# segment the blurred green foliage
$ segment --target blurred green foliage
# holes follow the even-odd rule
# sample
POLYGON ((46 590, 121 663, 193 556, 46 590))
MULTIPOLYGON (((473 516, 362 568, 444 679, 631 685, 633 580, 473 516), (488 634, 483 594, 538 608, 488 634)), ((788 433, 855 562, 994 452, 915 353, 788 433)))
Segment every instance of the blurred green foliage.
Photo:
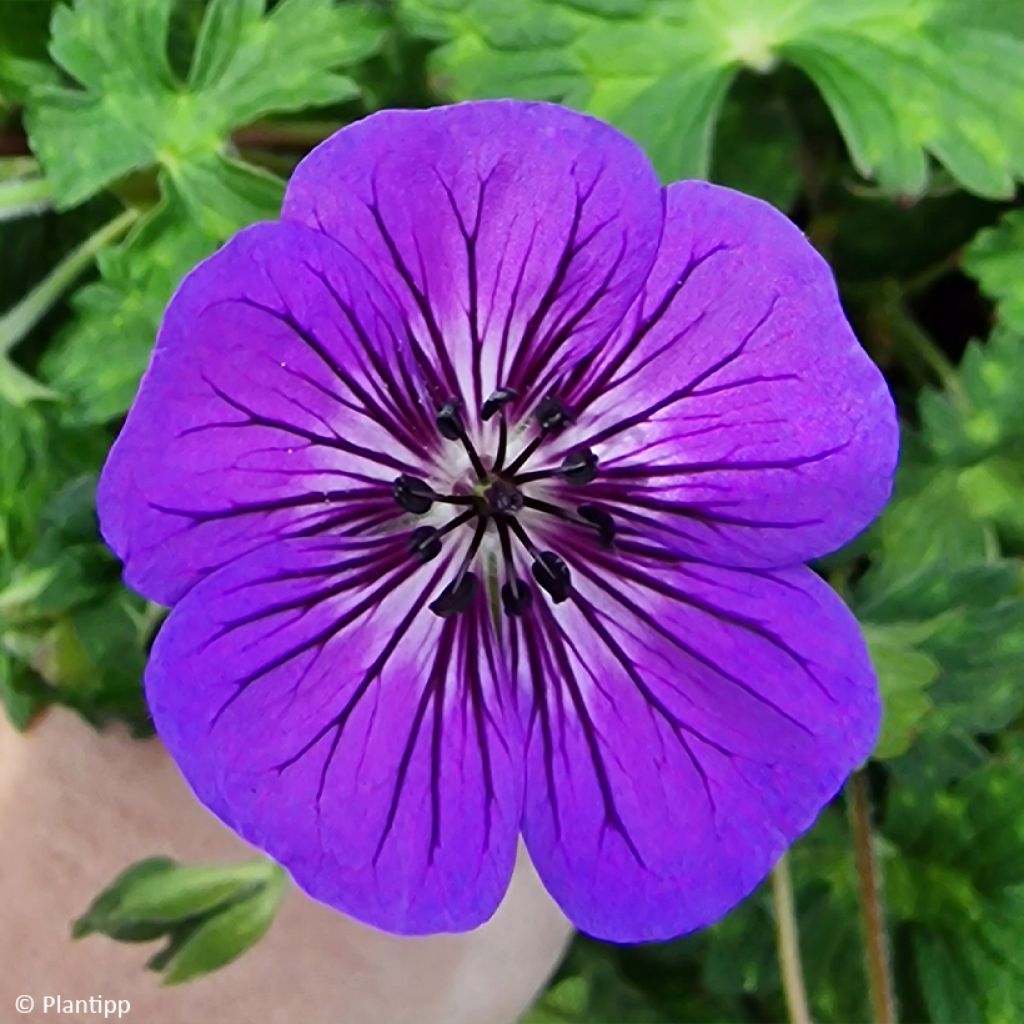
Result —
MULTIPOLYGON (((0 700, 19 729, 56 703, 100 724, 115 717, 147 732, 139 675, 161 613, 127 591, 97 531, 93 501, 96 475, 145 367, 164 305, 184 274, 240 226, 275 214, 288 171, 317 140, 374 108, 503 95, 559 100, 609 119, 643 143, 666 180, 701 175, 765 197, 794 216, 833 264, 851 320, 897 396, 905 429, 895 499, 872 529, 818 566, 863 622, 886 701, 884 731, 868 770, 898 1001, 905 1021, 1010 1023, 1024 1019, 1024 213, 1013 198, 1024 173, 1024 0, 129 0, 0 0, 0 700)), ((593 1022, 780 1021, 786 1014, 776 953, 771 897, 765 886, 721 923, 701 934, 658 946, 619 949, 580 938, 529 1020, 593 1022)), ((266 863, 230 869, 183 868, 160 858, 134 866, 103 893, 75 927, 123 939, 168 938, 153 964, 172 982, 214 969, 258 939, 272 917, 281 879, 266 863)), ((841 798, 795 848, 791 860, 811 1011, 820 1023, 870 1019, 850 823, 841 798)))

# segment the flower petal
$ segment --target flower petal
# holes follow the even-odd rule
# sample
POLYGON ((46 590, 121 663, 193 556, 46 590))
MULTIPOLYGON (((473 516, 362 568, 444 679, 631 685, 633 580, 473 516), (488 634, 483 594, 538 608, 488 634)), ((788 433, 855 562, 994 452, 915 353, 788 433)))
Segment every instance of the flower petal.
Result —
POLYGON ((151 599, 172 604, 199 578, 274 536, 324 530, 356 532, 398 512, 389 492, 394 477, 422 465, 436 434, 420 400, 422 386, 402 356, 388 299, 354 260, 326 236, 295 224, 265 224, 245 231, 189 275, 169 305, 151 363, 131 413, 103 472, 98 499, 103 535, 126 564, 125 581, 151 599))
POLYGON ((281 862, 310 895, 379 928, 404 933, 464 930, 484 922, 498 905, 513 872, 522 796, 522 752, 515 715, 507 713, 485 599, 459 616, 442 620, 424 608, 449 564, 443 556, 423 567, 408 558, 407 536, 371 540, 299 539, 266 546, 202 581, 176 606, 156 642, 146 675, 146 692, 158 731, 200 800, 234 830, 281 862))
POLYGON ((663 221, 663 197, 650 163, 636 145, 608 125, 557 106, 506 100, 462 104, 429 110, 380 112, 335 134, 301 162, 289 184, 282 216, 322 229, 360 257, 395 292, 414 333, 432 353, 437 369, 437 400, 460 396, 475 410, 498 385, 516 388, 526 409, 557 374, 605 339, 624 315, 652 265, 663 221))
POLYGON ((601 482, 588 491, 588 500, 621 501, 639 512, 633 519, 682 552, 725 564, 766 567, 792 564, 825 554, 850 539, 875 517, 889 496, 898 443, 895 411, 883 378, 854 337, 844 316, 829 267, 792 223, 769 205, 723 188, 691 181, 669 186, 665 232, 655 267, 616 341, 570 396, 579 418, 564 447, 591 445, 601 459, 601 482))
POLYGON ((827 585, 807 569, 738 570, 691 563, 633 562, 615 577, 595 554, 573 560, 572 599, 556 606, 535 602, 534 613, 515 638, 515 666, 522 688, 533 693, 524 713, 528 750, 524 833, 529 853, 546 887, 579 929, 612 941, 661 940, 702 927, 720 917, 758 884, 790 842, 807 829, 850 771, 867 756, 876 737, 880 708, 874 676, 854 619, 827 585))

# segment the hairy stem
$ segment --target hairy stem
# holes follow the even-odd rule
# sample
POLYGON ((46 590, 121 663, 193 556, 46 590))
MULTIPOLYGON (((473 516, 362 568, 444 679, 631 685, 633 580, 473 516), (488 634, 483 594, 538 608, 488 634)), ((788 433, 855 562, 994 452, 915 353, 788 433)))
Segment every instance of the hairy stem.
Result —
POLYGON ((232 140, 238 148, 258 148, 279 149, 306 152, 338 130, 339 124, 336 120, 306 120, 308 121, 260 122, 235 131, 232 135, 232 140))
POLYGON ((9 181, 0 181, 0 221, 9 220, 39 212, 46 209, 50 205, 52 192, 49 182, 45 178, 37 177, 28 179, 9 181))
POLYGON ((138 211, 129 209, 102 226, 67 255, 30 291, 14 306, 0 318, 0 355, 8 353, 54 305, 70 285, 93 261, 100 251, 123 235, 138 216, 138 211))
POLYGON ((878 866, 875 854, 873 833, 871 823, 871 807, 866 778, 863 771, 858 771, 851 778, 847 786, 850 822, 852 835, 864 942, 864 953, 874 1020, 876 1024, 896 1024, 897 1016, 878 866))
POLYGON ((787 855, 782 856, 772 871, 771 880, 776 922, 777 948, 789 1021, 793 1024, 811 1024, 812 1020, 809 1009, 799 948, 799 937, 791 876, 787 855))

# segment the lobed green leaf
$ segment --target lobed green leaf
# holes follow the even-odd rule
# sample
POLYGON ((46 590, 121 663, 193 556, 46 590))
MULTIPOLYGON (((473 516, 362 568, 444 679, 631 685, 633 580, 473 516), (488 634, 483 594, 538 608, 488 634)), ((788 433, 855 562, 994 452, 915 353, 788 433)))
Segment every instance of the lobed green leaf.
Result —
POLYGON ((963 186, 981 195, 1008 196, 1024 173, 1024 41, 1016 37, 1002 13, 976 25, 954 12, 958 0, 699 0, 598 2, 594 0, 402 0, 401 9, 411 29, 442 44, 433 57, 435 86, 457 99, 505 95, 560 101, 615 122, 645 147, 666 179, 707 176, 714 130, 724 97, 740 68, 763 74, 788 61, 809 76, 829 106, 859 171, 895 193, 917 195, 926 189, 929 155, 942 163, 963 186))

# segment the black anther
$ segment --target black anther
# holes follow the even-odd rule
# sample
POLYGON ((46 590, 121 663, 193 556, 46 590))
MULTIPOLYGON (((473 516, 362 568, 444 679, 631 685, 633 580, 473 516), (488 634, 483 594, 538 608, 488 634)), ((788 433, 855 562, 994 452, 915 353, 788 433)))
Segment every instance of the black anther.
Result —
POLYGON ((561 603, 568 598, 571 581, 569 569, 563 559, 553 552, 540 552, 540 557, 532 563, 531 570, 536 581, 551 597, 554 603, 561 603))
POLYGON ((423 563, 429 562, 441 552, 441 541, 435 528, 430 526, 420 526, 412 531, 409 539, 411 552, 423 563))
POLYGON ((393 494, 396 501, 403 509, 414 514, 423 514, 431 508, 436 494, 425 480, 404 474, 396 478, 393 485, 393 494))
POLYGON ((429 606, 430 610, 442 618, 449 618, 466 610, 470 607, 477 588, 478 582, 477 576, 471 572, 465 572, 462 576, 445 587, 440 594, 429 606))
POLYGON ((453 400, 444 404, 439 410, 436 417, 436 423, 439 431, 447 440, 458 440, 463 436, 464 431, 457 403, 453 400))
POLYGON ((585 520, 597 527, 600 540, 607 547, 612 547, 616 531, 615 521, 607 511, 597 506, 585 504, 577 507, 577 513, 585 520))
POLYGON ((501 599, 505 612, 511 616, 520 616, 529 608, 533 598, 532 591, 524 581, 518 578, 514 578, 503 584, 501 588, 501 599))
POLYGON ((518 393, 512 388, 503 387, 496 390, 485 400, 481 408, 481 416, 482 420, 486 421, 492 418, 504 405, 518 397, 518 393))
POLYGON ((572 415, 561 400, 554 396, 550 395, 541 400, 536 409, 535 414, 542 432, 548 434, 560 430, 572 421, 572 415))
POLYGON ((568 483, 575 485, 583 485, 589 483, 596 477, 598 459, 595 453, 589 448, 575 450, 568 454, 561 465, 561 474, 568 483))

